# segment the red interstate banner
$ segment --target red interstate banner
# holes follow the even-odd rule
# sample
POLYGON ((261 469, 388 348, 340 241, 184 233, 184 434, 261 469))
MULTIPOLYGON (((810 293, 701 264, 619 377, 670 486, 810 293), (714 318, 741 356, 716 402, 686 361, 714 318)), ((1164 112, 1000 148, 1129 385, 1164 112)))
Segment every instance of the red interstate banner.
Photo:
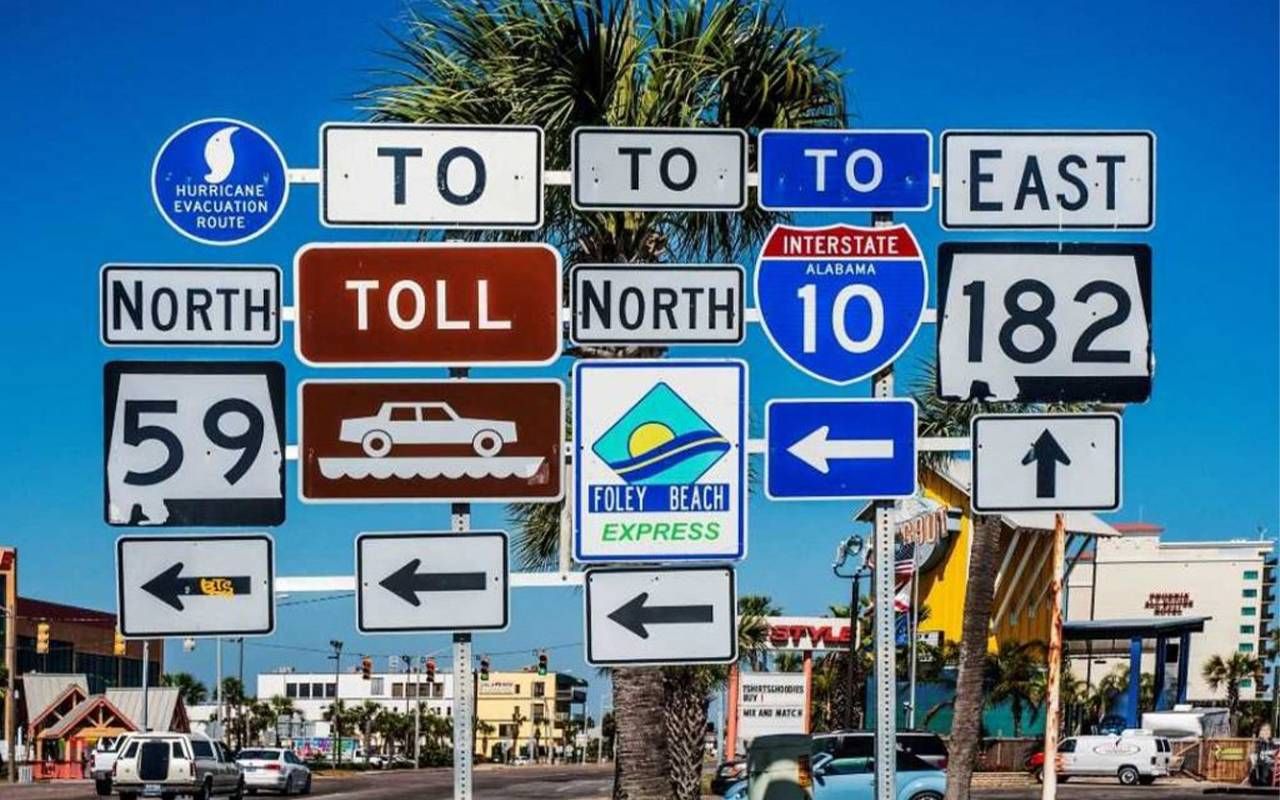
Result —
POLYGON ((545 244, 432 243, 428 244, 309 244, 295 256, 296 349, 300 359, 311 365, 363 365, 368 364, 458 366, 485 364, 549 364, 560 355, 561 272, 558 251, 545 244))

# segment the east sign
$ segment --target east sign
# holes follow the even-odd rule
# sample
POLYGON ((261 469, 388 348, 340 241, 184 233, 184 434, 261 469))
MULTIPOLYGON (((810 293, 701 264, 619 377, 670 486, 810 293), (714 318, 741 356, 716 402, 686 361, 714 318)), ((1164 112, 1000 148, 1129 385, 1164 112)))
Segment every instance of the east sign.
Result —
POLYGON ((436 244, 312 244, 300 249, 295 258, 296 350, 301 361, 316 366, 362 365, 417 366, 549 364, 560 355, 561 272, 558 251, 545 244, 436 244))
POLYGON ((321 127, 322 181, 320 195, 320 222, 330 227, 488 228, 538 228, 543 222, 543 131, 529 126, 490 126, 329 123, 321 127))

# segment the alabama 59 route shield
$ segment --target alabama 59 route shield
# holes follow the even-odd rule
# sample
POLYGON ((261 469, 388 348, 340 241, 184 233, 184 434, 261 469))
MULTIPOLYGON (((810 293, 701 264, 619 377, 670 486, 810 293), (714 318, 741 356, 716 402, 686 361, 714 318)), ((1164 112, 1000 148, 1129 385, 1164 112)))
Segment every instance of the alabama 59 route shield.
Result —
POLYGON ((837 225, 824 228, 775 227, 764 243, 756 272, 756 298, 765 332, 778 351, 796 367, 818 379, 835 384, 848 384, 867 378, 897 358, 910 343, 918 329, 927 298, 927 273, 922 253, 911 231, 904 225, 871 228, 837 225))

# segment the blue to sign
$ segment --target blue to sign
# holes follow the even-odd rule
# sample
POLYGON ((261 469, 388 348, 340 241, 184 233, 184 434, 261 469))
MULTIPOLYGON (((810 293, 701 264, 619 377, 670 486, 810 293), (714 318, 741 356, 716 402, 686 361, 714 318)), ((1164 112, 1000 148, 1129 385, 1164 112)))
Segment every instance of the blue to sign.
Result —
POLYGON ((778 399, 766 403, 766 447, 765 474, 766 496, 774 500, 883 499, 909 497, 917 492, 916 438, 916 405, 912 399, 778 399))
POLYGON ((839 225, 823 228, 775 227, 764 242, 755 274, 755 296, 764 330, 775 347, 796 367, 819 379, 842 386, 869 377, 899 356, 908 346, 919 327, 927 296, 927 272, 919 246, 906 225, 872 228, 839 225))
POLYGON ((759 135, 759 202, 764 209, 780 211, 829 210, 927 210, 931 205, 932 135, 925 130, 766 130, 759 135))
POLYGON ((158 209, 168 223, 188 238, 211 245, 233 245, 247 241, 261 234, 275 222, 286 204, 289 189, 286 162, 278 147, 264 132, 247 123, 233 119, 215 118, 191 123, 173 134, 161 147, 152 168, 152 194, 158 209))

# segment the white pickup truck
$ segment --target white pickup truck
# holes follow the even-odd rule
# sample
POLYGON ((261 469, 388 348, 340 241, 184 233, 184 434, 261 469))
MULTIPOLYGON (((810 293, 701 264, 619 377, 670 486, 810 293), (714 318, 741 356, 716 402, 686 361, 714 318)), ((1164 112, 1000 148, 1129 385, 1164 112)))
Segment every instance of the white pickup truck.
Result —
POLYGON ((100 796, 110 796, 112 792, 112 772, 120 748, 129 734, 125 734, 118 737, 104 737, 98 741, 92 755, 91 773, 95 783, 96 794, 100 796))

